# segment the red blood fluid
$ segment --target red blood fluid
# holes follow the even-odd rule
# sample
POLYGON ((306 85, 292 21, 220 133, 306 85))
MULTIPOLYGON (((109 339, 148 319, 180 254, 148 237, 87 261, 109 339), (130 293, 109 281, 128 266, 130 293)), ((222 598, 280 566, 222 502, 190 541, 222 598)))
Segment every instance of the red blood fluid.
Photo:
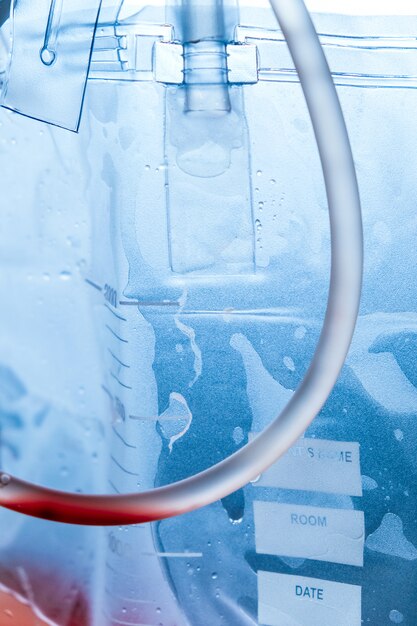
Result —
POLYGON ((51 580, 49 585, 45 583, 46 577, 37 578, 37 588, 42 588, 42 600, 38 605, 36 587, 30 597, 21 588, 17 589, 20 585, 13 584, 12 579, 9 584, 4 582, 0 579, 0 626, 90 626, 90 620, 87 602, 82 594, 77 589, 71 598, 57 598, 57 585, 51 580), (50 598, 50 607, 48 601, 44 598, 50 598))
POLYGON ((33 607, 22 598, 7 590, 0 590, 0 626, 35 626, 51 626, 52 622, 50 620, 46 621, 42 618, 42 613, 33 609, 33 607))

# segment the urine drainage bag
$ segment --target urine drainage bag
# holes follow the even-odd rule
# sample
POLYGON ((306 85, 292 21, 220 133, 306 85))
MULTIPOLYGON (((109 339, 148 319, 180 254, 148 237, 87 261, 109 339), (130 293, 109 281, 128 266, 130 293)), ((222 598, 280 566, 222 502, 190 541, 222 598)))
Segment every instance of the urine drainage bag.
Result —
MULTIPOLYGON (((27 46, 18 47, 19 17, 27 2, 15 3, 16 27, 11 61, 6 37, 5 104, 29 117, 2 110, 0 158, 2 177, 0 307, 0 447, 2 468, 19 477, 72 492, 117 494, 145 490, 193 475, 230 455, 264 429, 291 397, 309 365, 321 329, 328 287, 330 240, 326 198, 313 132, 296 73, 280 30, 266 3, 228 2, 225 17, 230 85, 187 100, 182 85, 182 25, 180 3, 106 1, 100 12, 83 102, 96 7, 83 3, 90 16, 73 18, 83 29, 57 29, 57 65, 45 66, 40 59, 51 5, 41 2, 27 46), (88 23, 81 47, 58 65, 61 45, 70 47, 88 23), (186 107, 201 110, 203 116, 183 118, 186 107), (84 101, 78 135, 52 125, 76 129, 84 101)), ((417 397, 415 367, 417 324, 415 284, 415 203, 416 17, 357 17, 315 13, 313 17, 330 65, 350 134, 364 210, 365 270, 362 307, 349 357, 331 397, 303 437, 273 467, 242 489, 203 509, 156 523, 101 529, 34 520, 0 508, 0 622, 25 624, 18 611, 37 614, 39 622, 61 626, 158 626, 349 626, 416 623, 417 563, 415 461, 417 397)))

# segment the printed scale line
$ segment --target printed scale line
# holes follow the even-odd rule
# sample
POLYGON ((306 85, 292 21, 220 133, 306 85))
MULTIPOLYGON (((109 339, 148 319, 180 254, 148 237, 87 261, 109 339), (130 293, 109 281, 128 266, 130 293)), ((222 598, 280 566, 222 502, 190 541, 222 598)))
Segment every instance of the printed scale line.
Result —
POLYGON ((108 351, 114 360, 118 363, 123 367, 130 369, 130 365, 126 364, 123 362, 114 354, 110 348, 107 348, 108 351))
POLYGON ((117 375, 110 371, 110 375, 116 380, 119 385, 126 389, 131 390, 132 390, 132 387, 122 382, 117 376, 117 375))
POLYGON ((134 476, 139 476, 139 474, 131 471, 127 469, 117 461, 117 459, 112 455, 111 454, 111 459, 121 470, 127 474, 134 476))
POLYGON ((112 429, 114 433, 122 442, 125 446, 129 448, 135 449, 138 447, 136 446, 128 443, 124 438, 117 430, 114 424, 112 425, 112 429))
POLYGON ((106 302, 107 303, 104 303, 105 308, 114 316, 118 319, 125 322, 128 320, 126 318, 120 315, 113 310, 110 305, 106 302))

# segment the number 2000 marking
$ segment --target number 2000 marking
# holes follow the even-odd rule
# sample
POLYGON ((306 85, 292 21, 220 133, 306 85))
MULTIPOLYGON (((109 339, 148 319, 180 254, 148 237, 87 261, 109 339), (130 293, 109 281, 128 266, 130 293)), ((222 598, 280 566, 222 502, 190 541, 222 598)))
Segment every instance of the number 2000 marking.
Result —
POLYGON ((104 296, 107 302, 113 306, 115 308, 117 308, 117 291, 113 288, 107 284, 105 284, 104 287, 104 296))

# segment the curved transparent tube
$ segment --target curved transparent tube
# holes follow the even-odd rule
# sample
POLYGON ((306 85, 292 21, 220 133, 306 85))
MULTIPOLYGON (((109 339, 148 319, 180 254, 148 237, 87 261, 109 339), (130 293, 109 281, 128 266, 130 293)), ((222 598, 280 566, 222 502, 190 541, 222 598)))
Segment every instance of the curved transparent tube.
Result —
POLYGON ((285 37, 298 73, 312 121, 323 169, 329 208, 331 235, 331 273, 328 303, 323 327, 315 354, 304 379, 283 411, 262 434, 230 457, 207 470, 187 479, 143 493, 111 496, 93 496, 67 493, 36 486, 5 474, 0 474, 0 505, 30 515, 63 522, 96 525, 118 525, 154 521, 188 512, 213 502, 242 487, 267 469, 299 438, 320 410, 332 389, 343 365, 352 337, 358 312, 361 291, 363 258, 360 201, 351 150, 342 112, 326 60, 307 10, 302 0, 270 0, 285 37))

